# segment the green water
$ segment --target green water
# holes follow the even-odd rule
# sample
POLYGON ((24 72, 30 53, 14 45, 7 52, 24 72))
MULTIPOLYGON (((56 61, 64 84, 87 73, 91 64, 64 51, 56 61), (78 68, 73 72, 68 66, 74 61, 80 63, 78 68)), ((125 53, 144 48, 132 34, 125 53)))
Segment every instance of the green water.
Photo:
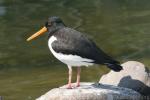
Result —
MULTIPOLYGON (((150 66, 150 52, 149 54, 150 48, 150 0, 35 0, 0 0, 0 66, 0 95, 6 100, 33 100, 46 92, 52 88, 57 87, 63 85, 67 83, 67 72, 68 70, 66 66, 58 61, 53 57, 49 51, 47 44, 47 36, 46 34, 35 40, 30 42, 26 42, 26 38, 41 28, 44 24, 49 16, 60 16, 67 25, 85 33, 92 39, 97 43, 97 45, 122 63, 129 60, 134 60, 142 62, 147 66, 150 66)), ((103 66, 99 67, 100 66, 96 65, 88 68, 84 67, 82 68, 81 81, 97 82, 102 74, 107 73, 108 69, 103 66)), ((76 70, 74 67, 74 77, 73 81, 75 81, 76 70)))

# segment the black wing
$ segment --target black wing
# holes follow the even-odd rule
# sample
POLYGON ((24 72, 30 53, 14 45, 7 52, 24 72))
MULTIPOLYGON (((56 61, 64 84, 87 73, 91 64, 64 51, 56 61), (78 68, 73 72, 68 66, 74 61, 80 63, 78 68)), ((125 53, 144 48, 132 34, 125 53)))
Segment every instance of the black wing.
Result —
POLYGON ((93 64, 94 63, 100 64, 111 63, 118 63, 118 62, 114 60, 109 56, 104 53, 101 49, 99 49, 93 41, 89 39, 81 33, 73 29, 69 28, 65 28, 61 29, 55 33, 54 34, 55 37, 57 37, 57 41, 54 41, 52 44, 52 48, 57 52, 65 54, 69 54, 81 56, 81 57, 94 60, 93 64))

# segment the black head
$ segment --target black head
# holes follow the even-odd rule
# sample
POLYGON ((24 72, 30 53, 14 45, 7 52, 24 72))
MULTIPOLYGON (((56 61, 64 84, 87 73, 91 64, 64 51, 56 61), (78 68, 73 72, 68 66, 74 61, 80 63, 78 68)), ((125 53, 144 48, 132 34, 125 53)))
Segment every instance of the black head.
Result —
POLYGON ((65 25, 61 19, 59 18, 61 17, 54 16, 53 17, 49 17, 47 23, 46 21, 45 25, 48 30, 54 29, 52 28, 56 28, 56 29, 61 27, 64 26, 65 26, 65 25))
POLYGON ((50 37, 51 36, 52 36, 54 32, 55 32, 60 29, 65 27, 65 25, 62 20, 58 17, 49 17, 47 22, 46 22, 44 27, 40 30, 27 39, 27 41, 29 41, 42 34, 48 31, 50 37))

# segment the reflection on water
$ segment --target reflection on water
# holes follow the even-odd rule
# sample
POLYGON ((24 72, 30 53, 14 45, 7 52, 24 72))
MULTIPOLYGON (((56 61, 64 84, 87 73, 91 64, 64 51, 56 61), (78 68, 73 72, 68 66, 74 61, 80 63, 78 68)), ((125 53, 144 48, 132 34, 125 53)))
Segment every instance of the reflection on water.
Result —
MULTIPOLYGON (((129 60, 136 60, 145 63, 147 66, 150 65, 149 59, 150 57, 149 50, 150 52, 150 28, 150 1, 146 0, 126 0, 122 1, 118 0, 63 0, 37 0, 36 2, 33 0, 4 0, 0 2, 0 23, 1 27, 0 32, 0 86, 0 95, 4 96, 8 100, 32 100, 52 88, 60 86, 66 83, 67 71, 67 67, 56 60, 51 54, 48 49, 47 44, 47 35, 42 36, 39 38, 29 43, 26 42, 26 38, 38 30, 42 27, 49 16, 60 16, 68 26, 76 29, 85 33, 96 42, 98 46, 114 57, 122 62, 129 60)), ((83 68, 82 77, 81 81, 98 81, 100 76, 109 70, 102 67, 94 66, 96 67, 83 68)))
POLYGON ((6 11, 6 8, 2 6, 0 6, 0 16, 4 15, 6 11))

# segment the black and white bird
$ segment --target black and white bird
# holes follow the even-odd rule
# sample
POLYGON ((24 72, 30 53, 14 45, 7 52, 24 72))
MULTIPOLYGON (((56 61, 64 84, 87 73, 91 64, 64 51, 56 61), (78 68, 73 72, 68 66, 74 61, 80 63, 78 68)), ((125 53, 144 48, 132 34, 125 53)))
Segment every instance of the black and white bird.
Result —
POLYGON ((50 17, 43 28, 39 31, 37 32, 27 39, 27 41, 29 41, 38 36, 48 31, 48 45, 50 50, 55 57, 62 62, 68 66, 69 72, 69 76, 67 88, 72 88, 71 82, 72 74, 72 67, 77 67, 77 78, 76 85, 77 87, 80 86, 80 78, 81 66, 89 66, 95 64, 100 64, 105 65, 109 68, 113 70, 118 72, 118 71, 122 70, 122 66, 120 66, 119 62, 115 60, 102 51, 92 40, 88 39, 85 35, 80 32, 66 26, 63 22, 59 17, 50 17))

